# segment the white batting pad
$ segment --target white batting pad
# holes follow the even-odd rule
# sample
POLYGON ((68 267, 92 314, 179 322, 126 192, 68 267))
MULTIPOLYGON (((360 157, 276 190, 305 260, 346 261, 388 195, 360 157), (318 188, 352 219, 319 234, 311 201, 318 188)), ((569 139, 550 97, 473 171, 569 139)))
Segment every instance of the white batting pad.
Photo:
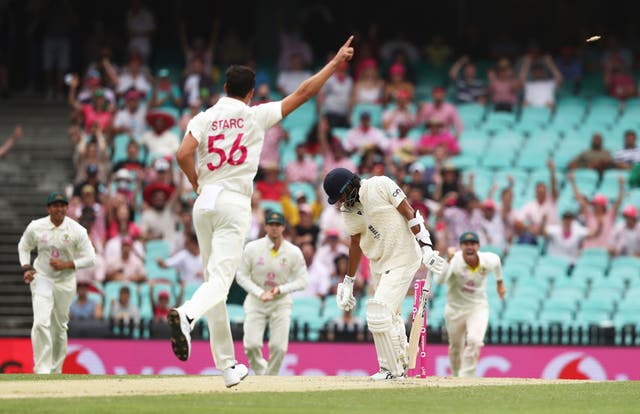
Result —
MULTIPOLYGON (((385 303, 373 299, 367 300, 367 309, 366 314, 368 327, 372 334, 374 341, 380 366, 389 370, 395 376, 400 376, 404 374, 404 367, 399 357, 400 345, 398 334, 398 330, 393 321, 394 317, 393 313, 385 303)), ((406 343, 406 334, 404 342, 406 343)))

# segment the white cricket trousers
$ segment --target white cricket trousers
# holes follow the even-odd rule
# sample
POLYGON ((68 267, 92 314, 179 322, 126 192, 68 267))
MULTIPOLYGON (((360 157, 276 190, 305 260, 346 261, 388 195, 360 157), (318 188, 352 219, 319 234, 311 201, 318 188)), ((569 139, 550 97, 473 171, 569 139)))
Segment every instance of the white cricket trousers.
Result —
POLYGON ((202 257, 204 270, 204 282, 181 308, 189 318, 196 320, 203 316, 207 319, 210 335, 210 343, 216 369, 223 370, 236 364, 233 342, 226 306, 226 299, 240 262, 251 218, 250 198, 245 195, 227 190, 221 190, 215 202, 215 206, 207 206, 207 209, 199 208, 197 200, 193 212, 193 221, 202 257))
POLYGON ((400 315, 402 303, 405 298, 417 272, 422 263, 420 258, 420 260, 405 266, 395 268, 383 273, 372 273, 372 277, 374 285, 374 299, 383 303, 389 307, 395 314, 400 315))
POLYGON ((244 303, 245 316, 243 344, 246 355, 254 372, 259 375, 278 375, 285 355, 287 351, 293 302, 289 295, 265 303, 254 295, 248 294, 244 303), (269 361, 265 360, 262 353, 263 339, 267 321, 269 325, 269 339, 268 343, 269 353, 269 361))
POLYGON ((37 282, 44 283, 42 275, 36 275, 35 279, 30 283, 33 311, 33 324, 31 332, 31 339, 34 357, 34 373, 39 374, 61 373, 67 350, 67 333, 70 307, 76 294, 76 277, 70 277, 48 283, 53 289, 36 289, 37 282))
POLYGON ((449 340, 449 357, 452 376, 468 377, 472 377, 476 376, 476 369, 481 349, 484 344, 483 340, 487 329, 489 317, 489 309, 488 304, 479 305, 463 310, 455 309, 446 304, 444 318, 449 340))

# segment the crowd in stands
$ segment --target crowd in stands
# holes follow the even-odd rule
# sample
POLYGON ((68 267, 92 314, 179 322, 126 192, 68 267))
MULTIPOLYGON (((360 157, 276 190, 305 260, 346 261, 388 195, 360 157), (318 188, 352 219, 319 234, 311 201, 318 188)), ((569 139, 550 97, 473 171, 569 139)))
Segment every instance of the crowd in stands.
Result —
MULTIPOLYGON (((301 248, 309 270, 310 284, 298 297, 325 297, 333 294, 345 271, 349 236, 336 209, 328 205, 320 183, 331 168, 346 167, 365 177, 386 174, 401 183, 413 207, 423 213, 438 250, 446 252, 466 230, 478 233, 482 246, 506 257, 513 245, 535 245, 548 254, 563 257, 573 265, 585 247, 602 249, 612 256, 640 256, 640 188, 640 150, 635 139, 640 128, 637 64, 634 54, 613 38, 603 51, 598 67, 577 49, 564 47, 544 52, 536 43, 515 52, 498 44, 485 59, 457 56, 442 36, 437 36, 424 48, 399 37, 375 43, 362 38, 354 61, 343 65, 327 83, 317 98, 268 131, 255 184, 252 224, 247 241, 263 236, 265 210, 281 210, 287 219, 286 237, 301 248)), ((110 46, 101 47, 99 55, 68 81, 69 142, 73 157, 74 178, 68 214, 87 228, 99 257, 94 268, 77 272, 81 287, 72 314, 87 318, 115 317, 138 320, 144 314, 161 319, 169 307, 190 294, 191 287, 202 281, 203 273, 190 213, 196 197, 174 158, 189 119, 224 96, 215 49, 219 41, 216 21, 210 39, 188 40, 183 30, 179 32, 185 60, 184 68, 150 67, 151 32, 156 28, 148 9, 132 9, 128 18, 131 36, 126 61, 113 61, 110 46), (89 307, 86 285, 105 294, 111 284, 118 287, 112 301, 89 307), (131 287, 145 286, 134 300, 131 287)), ((281 98, 295 89, 321 60, 302 36, 282 31, 278 64, 271 72, 246 56, 236 62, 256 67, 258 75, 253 105, 281 98)), ((367 295, 369 271, 364 258, 355 290, 361 295, 367 295)), ((335 315, 347 326, 358 316, 335 315)))

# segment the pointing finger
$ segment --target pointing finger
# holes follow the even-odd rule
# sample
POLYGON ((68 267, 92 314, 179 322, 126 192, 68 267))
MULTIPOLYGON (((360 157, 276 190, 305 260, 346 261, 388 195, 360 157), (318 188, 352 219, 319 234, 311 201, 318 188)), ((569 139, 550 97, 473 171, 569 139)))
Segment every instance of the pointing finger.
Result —
POLYGON ((344 47, 349 47, 354 38, 354 35, 351 35, 348 39, 343 46, 344 47))

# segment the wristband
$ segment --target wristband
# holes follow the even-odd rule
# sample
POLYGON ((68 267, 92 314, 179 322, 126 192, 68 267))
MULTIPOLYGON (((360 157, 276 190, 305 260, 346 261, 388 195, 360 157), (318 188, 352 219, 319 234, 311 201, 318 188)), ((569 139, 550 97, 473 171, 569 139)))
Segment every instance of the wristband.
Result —
POLYGON ((28 267, 21 267, 21 269, 23 273, 30 270, 34 270, 32 266, 33 265, 28 265, 28 267))

